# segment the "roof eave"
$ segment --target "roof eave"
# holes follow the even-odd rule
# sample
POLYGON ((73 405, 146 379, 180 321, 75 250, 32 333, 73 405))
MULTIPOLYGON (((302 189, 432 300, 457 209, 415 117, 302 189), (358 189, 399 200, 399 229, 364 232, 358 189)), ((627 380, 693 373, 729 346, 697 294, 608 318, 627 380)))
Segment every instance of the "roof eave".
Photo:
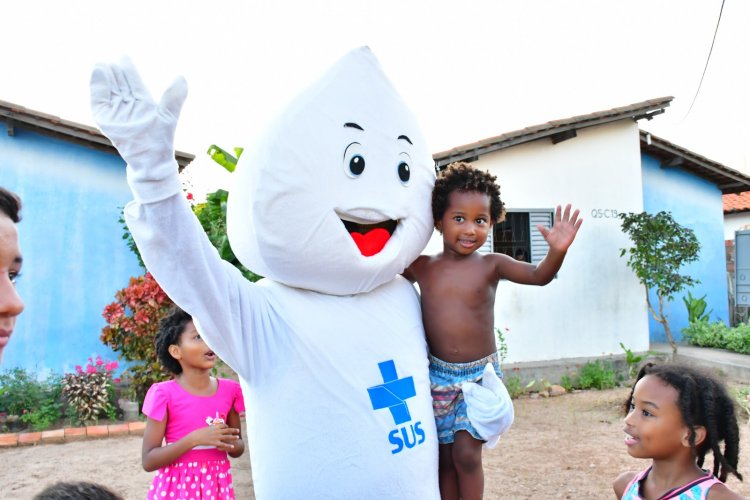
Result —
POLYGON ((641 149, 662 160, 662 167, 668 168, 671 164, 691 172, 714 183, 723 194, 729 194, 750 191, 750 177, 740 172, 670 142, 641 129, 640 136, 641 149))
MULTIPOLYGON (((11 136, 15 134, 15 128, 19 127, 46 135, 117 155, 120 155, 109 139, 96 128, 62 119, 56 116, 28 109, 22 106, 0 100, 0 120, 6 123, 7 134, 11 136)), ((195 155, 175 150, 175 158, 181 171, 195 159, 195 155)))
POLYGON ((636 121, 642 119, 650 119, 654 116, 664 112, 665 108, 669 106, 674 97, 669 96, 645 101, 612 109, 545 123, 510 132, 484 140, 454 148, 450 150, 437 153, 433 155, 437 169, 456 161, 472 161, 483 155, 518 145, 547 138, 555 142, 555 136, 563 139, 576 135, 569 132, 626 119, 632 119, 636 121))

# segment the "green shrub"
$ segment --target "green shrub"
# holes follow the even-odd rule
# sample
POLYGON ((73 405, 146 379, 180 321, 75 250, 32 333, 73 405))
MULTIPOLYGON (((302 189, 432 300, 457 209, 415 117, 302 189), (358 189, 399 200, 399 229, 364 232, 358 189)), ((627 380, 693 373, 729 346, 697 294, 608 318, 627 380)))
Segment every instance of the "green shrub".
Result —
POLYGON ((745 323, 740 324, 733 328, 729 328, 722 321, 718 320, 711 323, 704 321, 700 321, 692 323, 687 327, 683 329, 683 337, 689 344, 702 347, 707 347, 725 349, 744 354, 750 354, 750 325, 745 323))
POLYGON ((22 368, 15 368, 0 375, 0 411, 10 416, 17 416, 22 423, 29 425, 35 430, 44 430, 61 418, 62 414, 61 391, 61 378, 57 375, 52 374, 44 380, 38 380, 22 368))
POLYGON ((503 381, 508 391, 511 398, 514 399, 524 394, 526 390, 522 385, 520 376, 516 375, 512 375, 507 377, 504 377, 503 381))
POLYGON ((729 329, 722 321, 718 320, 710 323, 705 321, 692 322, 682 330, 683 337, 689 344, 702 347, 724 348, 728 348, 727 343, 727 338, 729 329))
POLYGON ((38 382, 34 379, 22 368, 16 368, 0 375, 0 411, 12 415, 21 415, 24 409, 34 406, 37 406, 42 398, 43 391, 38 382))
POLYGON ((598 360, 593 362, 589 361, 581 368, 578 380, 578 384, 581 389, 607 389, 617 387, 617 377, 612 365, 610 362, 603 362, 598 360))
POLYGON ((42 402, 38 409, 29 411, 20 416, 20 421, 31 426, 34 431, 40 431, 45 430, 60 420, 62 416, 62 409, 63 405, 60 402, 60 398, 61 388, 59 384, 52 391, 50 398, 42 402))
POLYGON ((567 374, 565 374, 560 377, 559 385, 563 387, 567 392, 570 392, 576 388, 572 376, 567 374))
POLYGON ((744 323, 732 328, 726 328, 725 339, 725 348, 735 352, 746 354, 750 353, 750 325, 744 323))

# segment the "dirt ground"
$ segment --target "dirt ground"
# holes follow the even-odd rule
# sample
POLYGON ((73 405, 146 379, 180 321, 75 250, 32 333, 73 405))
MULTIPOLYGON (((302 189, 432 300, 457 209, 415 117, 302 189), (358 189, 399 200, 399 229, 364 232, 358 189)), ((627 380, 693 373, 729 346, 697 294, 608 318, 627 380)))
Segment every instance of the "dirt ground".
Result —
MULTIPOLYGON (((621 471, 642 469, 647 463, 628 456, 623 443, 622 420, 618 407, 627 395, 626 388, 604 391, 585 391, 549 399, 516 399, 516 420, 513 427, 501 440, 497 448, 484 451, 485 498, 524 499, 605 499, 614 498, 610 483, 621 471)), ((4 499, 29 499, 47 485, 60 480, 91 480, 108 485, 128 499, 144 499, 152 476, 140 467, 140 437, 122 438, 5 449, 1 451, 0 497, 4 499)), ((232 461, 237 498, 254 499, 249 460, 246 455, 232 461)), ((727 485, 742 495, 750 497, 750 445, 742 449, 739 466, 740 472, 748 475, 748 482, 744 484, 731 477, 727 485)), ((741 423, 743 442, 750 443, 750 426, 744 419, 741 423)))

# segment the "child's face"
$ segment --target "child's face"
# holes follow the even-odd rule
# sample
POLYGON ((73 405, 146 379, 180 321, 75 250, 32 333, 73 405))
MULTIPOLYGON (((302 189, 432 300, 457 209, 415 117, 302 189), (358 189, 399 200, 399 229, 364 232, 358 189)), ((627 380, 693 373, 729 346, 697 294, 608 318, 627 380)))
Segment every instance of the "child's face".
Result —
POLYGON ((630 411, 624 420, 625 442, 629 454, 636 458, 662 459, 672 457, 680 453, 691 452, 688 441, 689 429, 684 423, 678 404, 678 391, 654 375, 646 375, 636 384, 630 411))
POLYGON ((18 243, 18 237, 15 225, 9 217, 0 212, 0 362, 2 358, 2 353, 9 341, 13 331, 17 316, 23 311, 24 305, 16 291, 15 280, 20 273, 22 262, 21 254, 18 243))
POLYGON ((186 324, 180 337, 179 343, 176 345, 177 349, 172 355, 178 360, 184 369, 189 366, 200 369, 205 369, 212 368, 216 362, 216 356, 207 345, 198 332, 192 320, 186 324))
POLYGON ((436 227, 443 235, 444 248, 445 252, 453 252, 460 255, 469 255, 481 247, 485 242, 492 227, 490 216, 490 198, 487 194, 471 191, 452 191, 449 196, 449 202, 441 220, 437 221, 436 227))

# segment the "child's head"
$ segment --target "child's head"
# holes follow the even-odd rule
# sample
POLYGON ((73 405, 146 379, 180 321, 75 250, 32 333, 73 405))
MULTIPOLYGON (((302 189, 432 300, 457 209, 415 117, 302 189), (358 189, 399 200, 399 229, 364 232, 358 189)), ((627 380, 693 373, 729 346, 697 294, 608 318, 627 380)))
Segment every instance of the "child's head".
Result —
POLYGON ((156 350, 158 359, 166 369, 175 374, 180 374, 183 370, 183 363, 189 363, 199 365, 203 367, 211 367, 215 362, 215 356, 198 334, 190 315, 175 305, 168 315, 161 320, 158 334, 156 340, 156 350))
POLYGON ((49 486, 35 496, 33 500, 122 500, 122 497, 110 490, 106 487, 95 483, 83 481, 73 482, 63 482, 61 481, 49 486))
POLYGON ((21 203, 19 198, 12 192, 0 187, 0 362, 5 347, 10 340, 18 315, 24 310, 24 304, 17 291, 15 284, 21 270, 23 262, 16 225, 20 220, 20 213, 21 203))
POLYGON ((742 479, 741 475, 736 471, 739 451, 739 433, 734 402, 724 385, 714 377, 699 369, 675 364, 654 364, 648 363, 640 371, 626 405, 627 413, 625 421, 626 442, 629 454, 637 458, 663 459, 687 451, 695 457, 698 467, 702 466, 707 452, 711 449, 714 459, 713 474, 724 482, 729 472, 742 479), (724 441, 724 451, 719 445, 724 441))
POLYGON ((490 203, 490 223, 494 224, 504 219, 504 206, 500 198, 499 186, 495 183, 496 177, 477 169, 465 162, 457 162, 449 165, 438 174, 432 195, 432 206, 433 216, 436 226, 443 217, 450 203, 450 195, 455 191, 476 192, 488 195, 490 203))

